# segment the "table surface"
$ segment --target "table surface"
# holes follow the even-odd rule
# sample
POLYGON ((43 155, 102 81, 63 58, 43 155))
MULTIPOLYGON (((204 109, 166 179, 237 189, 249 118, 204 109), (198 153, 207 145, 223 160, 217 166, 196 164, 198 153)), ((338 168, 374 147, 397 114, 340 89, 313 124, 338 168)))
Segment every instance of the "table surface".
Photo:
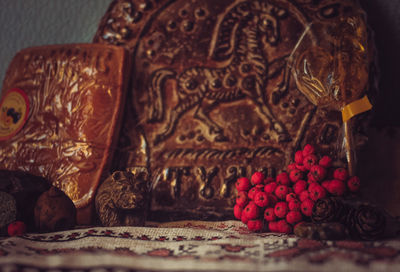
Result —
POLYGON ((87 227, 62 232, 41 234, 29 234, 19 237, 0 238, 0 270, 5 271, 152 271, 315 271, 400 271, 400 238, 371 242, 349 241, 318 241, 299 238, 295 236, 275 233, 252 233, 239 221, 206 222, 202 221, 181 221, 159 224, 151 223, 145 227, 87 227))

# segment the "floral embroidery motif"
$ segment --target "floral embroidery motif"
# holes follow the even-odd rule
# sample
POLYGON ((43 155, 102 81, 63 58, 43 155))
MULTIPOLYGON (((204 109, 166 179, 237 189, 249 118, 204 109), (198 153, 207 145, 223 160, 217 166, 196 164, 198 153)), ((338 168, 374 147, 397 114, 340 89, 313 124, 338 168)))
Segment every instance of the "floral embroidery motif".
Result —
MULTIPOLYGON (((69 264, 70 255, 78 256, 88 264, 103 265, 92 259, 96 256, 107 256, 112 259, 121 260, 121 265, 127 265, 129 269, 136 268, 143 268, 150 264, 162 271, 162 265, 177 265, 181 268, 188 267, 204 268, 209 267, 220 267, 221 261, 225 265, 223 271, 248 270, 262 266, 265 271, 273 271, 278 263, 286 266, 305 270, 317 265, 320 270, 337 262, 350 265, 357 268, 353 271, 366 271, 378 264, 385 262, 395 268, 400 268, 400 240, 390 240, 370 242, 348 241, 321 241, 302 239, 294 236, 274 233, 255 233, 245 232, 241 223, 236 221, 214 222, 183 222, 166 223, 149 227, 86 228, 47 234, 27 234, 20 237, 0 238, 0 270, 7 268, 11 265, 7 260, 31 260, 26 263, 13 263, 13 269, 19 270, 22 266, 36 271, 49 258, 65 258, 63 267, 79 268, 81 264, 69 264), (128 256, 130 264, 125 263, 128 256)), ((83 268, 77 271, 90 271, 83 268)))

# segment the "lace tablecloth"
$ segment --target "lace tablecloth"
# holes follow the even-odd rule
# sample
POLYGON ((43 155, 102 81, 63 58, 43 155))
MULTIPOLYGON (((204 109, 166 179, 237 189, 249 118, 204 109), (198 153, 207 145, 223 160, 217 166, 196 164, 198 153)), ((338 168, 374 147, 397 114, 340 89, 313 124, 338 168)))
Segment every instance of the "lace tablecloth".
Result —
POLYGON ((183 221, 161 224, 151 224, 145 227, 116 227, 112 228, 98 227, 81 228, 62 232, 39 234, 27 234, 21 237, 0 238, 0 270, 5 271, 163 271, 327 271, 400 271, 400 239, 369 242, 347 241, 321 241, 302 239, 294 236, 274 233, 251 233, 241 222, 235 221, 212 222, 190 221, 183 221))

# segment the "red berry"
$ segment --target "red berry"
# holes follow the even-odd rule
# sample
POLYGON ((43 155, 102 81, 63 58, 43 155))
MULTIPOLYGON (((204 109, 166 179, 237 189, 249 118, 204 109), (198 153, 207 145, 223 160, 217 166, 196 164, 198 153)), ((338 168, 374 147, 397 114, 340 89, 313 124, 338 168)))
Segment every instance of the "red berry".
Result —
POLYGON ((259 187, 255 186, 256 187, 252 187, 248 192, 248 197, 252 200, 254 200, 255 194, 258 192, 262 191, 259 187))
POLYGON ((274 221, 276 220, 276 216, 274 210, 275 209, 271 207, 266 209, 265 208, 264 215, 264 219, 269 222, 274 221))
POLYGON ((251 185, 250 181, 249 179, 245 177, 242 177, 238 179, 235 184, 237 191, 248 191, 250 189, 251 185))
POLYGON ((306 145, 305 145, 302 152, 304 157, 308 156, 306 155, 314 154, 315 150, 314 146, 313 146, 309 144, 308 144, 306 145))
POLYGON ((278 223, 277 221, 272 221, 268 223, 268 227, 271 232, 279 232, 278 223))
POLYGON ((243 215, 250 220, 252 219, 256 219, 259 215, 260 211, 259 207, 253 202, 251 202, 243 209, 242 214, 243 215))
POLYGON ((305 199, 301 204, 301 212, 306 216, 310 217, 312 214, 313 207, 315 202, 310 199, 305 199))
POLYGON ((292 192, 293 193, 289 193, 287 194, 285 199, 287 203, 288 201, 288 203, 292 200, 293 200, 297 199, 297 195, 296 194, 292 192))
POLYGON ((276 178, 276 182, 279 184, 285 185, 289 185, 290 183, 289 175, 285 172, 283 172, 279 174, 278 175, 276 178))
POLYGON ((241 219, 242 223, 247 224, 247 223, 249 220, 244 214, 242 210, 242 214, 241 219))
POLYGON ((277 224, 278 232, 288 234, 292 233, 292 227, 285 221, 287 220, 281 220, 277 222, 277 224))
POLYGON ((260 207, 264 207, 268 206, 269 202, 269 199, 267 193, 260 191, 255 194, 254 201, 255 204, 260 207))
POLYGON ((271 177, 266 177, 268 178, 265 178, 263 182, 264 184, 268 184, 272 182, 275 182, 275 179, 271 177))
POLYGON ((322 186, 317 183, 313 183, 316 184, 310 188, 309 187, 310 198, 311 200, 316 201, 319 199, 325 198, 326 196, 326 191, 322 186))
POLYGON ((263 227, 263 225, 262 220, 258 219, 252 219, 254 220, 250 220, 247 222, 247 226, 249 230, 257 232, 257 231, 261 231, 263 227))
POLYGON ((241 191, 239 192, 238 193, 236 199, 236 204, 243 208, 248 203, 249 199, 247 193, 245 191, 241 191))
POLYGON ((287 170, 290 172, 291 170, 298 169, 296 167, 296 163, 292 163, 287 166, 287 170))
POLYGON ((333 174, 334 178, 335 179, 336 179, 344 181, 348 179, 348 171, 344 168, 339 168, 335 169, 335 170, 333 174))
POLYGON ((302 219, 302 213, 301 215, 300 211, 289 211, 287 215, 286 216, 286 221, 290 224, 294 224, 300 222, 302 219))
POLYGON ((320 159, 319 164, 319 165, 324 166, 322 167, 328 168, 332 166, 332 159, 328 156, 324 156, 320 159))
POLYGON ((303 164, 307 170, 310 170, 312 166, 317 164, 318 160, 318 159, 314 154, 310 154, 310 155, 305 156, 303 160, 303 164))
POLYGON ((234 207, 234 214, 235 218, 241 220, 242 216, 243 207, 242 207, 237 204, 234 207))
POLYGON ((280 185, 276 187, 275 191, 275 195, 280 199, 285 199, 285 198, 288 193, 288 187, 285 185, 280 185))
POLYGON ((299 200, 295 199, 288 202, 288 207, 290 211, 300 211, 301 204, 299 200))
POLYGON ((346 186, 344 182, 341 180, 340 180, 335 179, 331 180, 327 189, 328 192, 335 196, 343 196, 346 190, 346 186))
POLYGON ((294 184, 293 189, 295 193, 295 194, 299 195, 302 191, 306 190, 307 186, 307 182, 303 180, 300 180, 294 184))
POLYGON ((263 173, 261 172, 254 172, 254 173, 251 178, 251 182, 254 186, 255 185, 263 183, 264 179, 265 178, 263 173))
POLYGON ((258 188, 262 191, 264 191, 264 186, 266 185, 262 184, 258 184, 254 186, 258 188))
POLYGON ((310 194, 312 192, 314 187, 319 186, 319 184, 315 182, 312 183, 311 182, 308 186, 308 189, 307 189, 310 194))
POLYGON ((327 190, 328 190, 328 187, 330 183, 330 180, 326 180, 322 182, 321 185, 323 187, 327 190))
POLYGON ((278 185, 276 182, 272 182, 267 184, 264 186, 264 192, 269 193, 267 194, 272 194, 275 190, 278 185))
POLYGON ((309 199, 309 192, 306 190, 302 191, 299 195, 299 199, 302 203, 305 199, 309 199))
POLYGON ((276 216, 280 218, 284 218, 286 215, 288 211, 288 204, 285 202, 278 202, 275 206, 274 211, 276 216))
POLYGON ((356 176, 352 176, 354 177, 349 178, 347 182, 347 185, 350 191, 353 192, 357 192, 359 190, 360 186, 360 179, 356 176))
POLYGON ((316 178, 313 176, 311 170, 309 173, 308 171, 307 178, 308 183, 312 183, 317 182, 316 178))
POLYGON ((303 154, 304 153, 300 150, 296 152, 295 155, 294 159, 296 164, 302 164, 304 159, 303 154))
POLYGON ((278 199, 274 194, 270 194, 268 195, 269 199, 269 207, 274 207, 278 201, 278 199))
POLYGON ((289 176, 290 180, 295 183, 296 182, 301 179, 302 179, 303 175, 302 171, 298 170, 299 169, 295 169, 291 171, 290 170, 289 176))
POLYGON ((296 164, 296 168, 301 171, 304 172, 306 172, 308 169, 302 164, 296 164))
POLYGON ((310 168, 310 172, 315 181, 318 182, 322 181, 326 176, 327 172, 326 168, 322 167, 324 166, 316 165, 314 165, 310 168))
POLYGON ((25 223, 21 221, 14 221, 14 222, 9 224, 7 228, 8 234, 10 236, 21 236, 26 233, 27 228, 25 223))

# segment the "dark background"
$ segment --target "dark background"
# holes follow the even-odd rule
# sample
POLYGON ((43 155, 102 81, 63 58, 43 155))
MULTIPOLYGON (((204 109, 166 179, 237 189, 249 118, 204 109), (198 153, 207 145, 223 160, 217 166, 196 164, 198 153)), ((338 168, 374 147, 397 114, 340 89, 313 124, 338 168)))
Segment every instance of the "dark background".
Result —
POLYGON ((400 102, 400 9, 400 0, 359 0, 366 11, 369 26, 373 29, 377 52, 379 73, 378 94, 372 113, 372 118, 368 134, 368 140, 367 145, 357 153, 357 160, 358 170, 356 174, 360 176, 362 183, 362 196, 367 200, 384 208, 393 216, 400 216, 400 102))
POLYGON ((400 0, 359 0, 366 11, 368 22, 374 33, 375 42, 377 50, 379 73, 379 92, 374 111, 374 115, 372 120, 372 124, 378 127, 389 126, 400 126, 400 36, 400 0))

